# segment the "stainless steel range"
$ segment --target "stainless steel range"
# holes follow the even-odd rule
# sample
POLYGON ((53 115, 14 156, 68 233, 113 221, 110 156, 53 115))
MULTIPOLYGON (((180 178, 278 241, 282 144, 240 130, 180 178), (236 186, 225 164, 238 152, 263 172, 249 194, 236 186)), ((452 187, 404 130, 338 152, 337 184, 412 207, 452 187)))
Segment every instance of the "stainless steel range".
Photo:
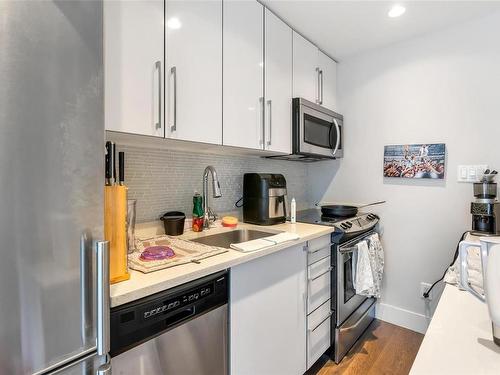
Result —
POLYGON ((310 209, 297 212, 297 221, 306 223, 330 226, 336 228, 332 235, 332 252, 331 299, 332 303, 331 310, 333 315, 331 330, 331 341, 330 355, 335 362, 339 363, 374 319, 375 315, 375 299, 356 294, 353 282, 353 253, 357 248, 357 244, 376 232, 376 228, 379 221, 379 216, 369 213, 360 214, 354 217, 347 218, 343 217, 334 217, 322 215, 320 209, 310 209))

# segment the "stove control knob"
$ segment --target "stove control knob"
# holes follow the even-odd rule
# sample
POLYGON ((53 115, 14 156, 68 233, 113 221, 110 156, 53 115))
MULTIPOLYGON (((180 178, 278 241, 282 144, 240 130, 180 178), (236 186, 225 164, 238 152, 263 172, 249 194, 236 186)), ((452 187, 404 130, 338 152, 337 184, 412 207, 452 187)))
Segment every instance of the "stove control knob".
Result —
POLYGON ((345 230, 349 228, 348 227, 345 223, 341 223, 340 226, 341 228, 345 230))
POLYGON ((345 223, 348 227, 349 228, 351 228, 353 224, 351 224, 353 223, 349 221, 345 223))

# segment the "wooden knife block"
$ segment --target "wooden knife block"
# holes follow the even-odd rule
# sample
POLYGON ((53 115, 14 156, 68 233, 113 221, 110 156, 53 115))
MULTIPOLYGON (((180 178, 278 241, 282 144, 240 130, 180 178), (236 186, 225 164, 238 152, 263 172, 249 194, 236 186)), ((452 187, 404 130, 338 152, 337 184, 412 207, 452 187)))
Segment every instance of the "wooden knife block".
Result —
POLYGON ((128 251, 127 240, 127 187, 120 185, 114 185, 112 186, 105 186, 105 197, 104 195, 105 211, 104 223, 105 239, 110 243, 110 283, 115 283, 127 280, 131 277, 128 272, 127 255, 128 251))

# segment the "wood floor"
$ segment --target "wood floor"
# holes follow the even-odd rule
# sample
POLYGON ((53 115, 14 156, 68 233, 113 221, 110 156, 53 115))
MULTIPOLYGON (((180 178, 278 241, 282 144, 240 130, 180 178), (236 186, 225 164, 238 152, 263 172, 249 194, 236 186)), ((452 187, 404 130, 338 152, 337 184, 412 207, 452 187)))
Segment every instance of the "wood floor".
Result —
POLYGON ((409 372, 417 353, 423 339, 423 335, 419 333, 388 323, 376 320, 372 324, 364 334, 362 338, 342 361, 339 365, 325 357, 306 373, 309 375, 399 375, 407 375, 409 372))

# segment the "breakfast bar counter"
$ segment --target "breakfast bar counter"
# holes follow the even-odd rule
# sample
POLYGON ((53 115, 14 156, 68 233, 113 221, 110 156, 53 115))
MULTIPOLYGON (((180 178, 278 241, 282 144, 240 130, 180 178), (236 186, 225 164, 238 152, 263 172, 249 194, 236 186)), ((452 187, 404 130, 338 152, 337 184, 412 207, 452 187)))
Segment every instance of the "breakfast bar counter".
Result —
POLYGON ((456 286, 446 285, 438 305, 409 375, 456 375, 460 374, 469 375, 487 375, 500 373, 500 347, 493 343, 491 324, 486 304, 480 301, 468 292, 459 290, 456 286))

